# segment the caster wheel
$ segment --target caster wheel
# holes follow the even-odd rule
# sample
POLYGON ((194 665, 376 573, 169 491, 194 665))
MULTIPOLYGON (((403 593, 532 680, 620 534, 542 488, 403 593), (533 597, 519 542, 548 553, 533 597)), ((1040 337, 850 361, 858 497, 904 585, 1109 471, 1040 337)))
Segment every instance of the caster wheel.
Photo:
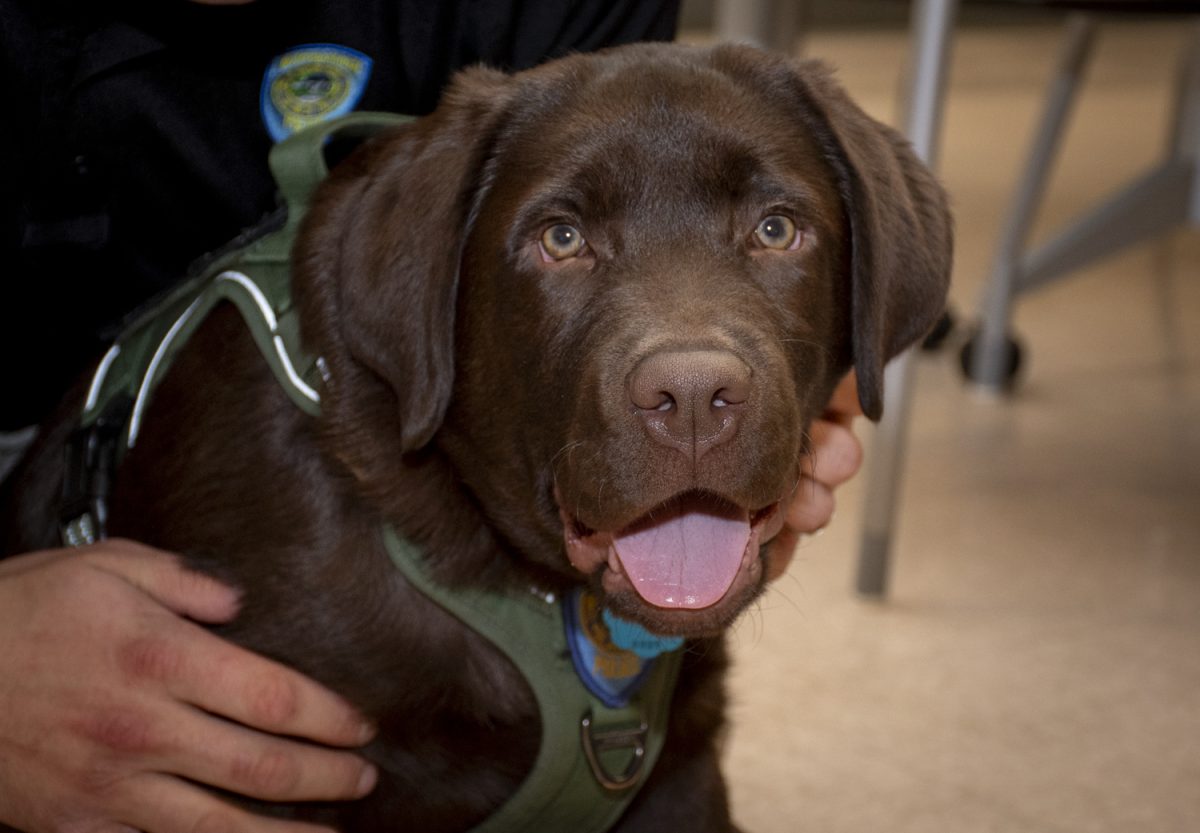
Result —
POLYGON ((960 355, 961 368, 965 378, 976 384, 1007 390, 1012 388, 1024 361, 1023 349, 1018 341, 1011 335, 1006 335, 1003 353, 998 367, 999 378, 977 374, 974 369, 975 357, 980 347, 980 336, 977 331, 963 346, 960 355))
POLYGON ((926 352, 935 352, 942 348, 955 327, 956 323, 954 315, 947 309, 922 342, 921 349, 926 352))

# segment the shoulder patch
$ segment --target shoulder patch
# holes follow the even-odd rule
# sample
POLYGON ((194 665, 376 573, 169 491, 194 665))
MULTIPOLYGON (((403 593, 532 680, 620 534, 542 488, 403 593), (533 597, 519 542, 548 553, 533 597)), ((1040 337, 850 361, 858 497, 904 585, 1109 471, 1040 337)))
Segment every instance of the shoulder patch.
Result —
POLYGON ((265 125, 272 138, 277 142, 299 129, 321 121, 343 115, 353 109, 361 97, 369 78, 372 66, 371 58, 351 48, 332 44, 310 44, 297 47, 275 58, 265 72, 260 93, 260 108, 265 125))

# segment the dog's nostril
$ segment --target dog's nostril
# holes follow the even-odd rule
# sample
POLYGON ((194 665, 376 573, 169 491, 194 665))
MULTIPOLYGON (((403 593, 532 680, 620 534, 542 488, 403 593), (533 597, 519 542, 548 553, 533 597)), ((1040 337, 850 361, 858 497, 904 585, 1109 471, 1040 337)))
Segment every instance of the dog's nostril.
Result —
POLYGON ((712 400, 712 406, 716 408, 723 408, 732 405, 736 405, 743 404, 748 398, 748 390, 739 387, 735 389, 727 388, 723 388, 717 391, 712 400))
POLYGON ((628 381, 628 394, 630 402, 638 409, 644 412, 668 412, 677 407, 677 401, 669 380, 658 373, 634 372, 628 381))
POLYGON ((750 402, 752 389, 752 374, 749 367, 733 353, 720 350, 668 351, 652 354, 642 359, 627 378, 629 400, 655 441, 696 455, 733 437, 743 409, 738 407, 750 402))

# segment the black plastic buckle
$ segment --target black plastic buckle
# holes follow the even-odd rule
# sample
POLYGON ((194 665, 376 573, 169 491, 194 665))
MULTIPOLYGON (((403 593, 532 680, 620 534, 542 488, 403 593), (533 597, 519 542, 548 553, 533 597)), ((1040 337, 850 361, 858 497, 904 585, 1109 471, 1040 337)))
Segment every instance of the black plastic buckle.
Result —
POLYGON ((610 792, 621 792, 634 786, 641 780, 646 753, 647 724, 643 722, 636 728, 617 729, 600 732, 593 732, 592 716, 590 712, 581 720, 581 737, 585 757, 598 783, 610 792), (610 773, 600 758, 600 753, 616 749, 632 749, 633 755, 623 774, 617 775, 610 773))
POLYGON ((107 537, 108 501, 116 471, 121 435, 133 402, 126 396, 118 396, 111 401, 100 416, 92 424, 75 430, 66 443, 60 518, 60 530, 64 543, 69 546, 89 544, 107 537))

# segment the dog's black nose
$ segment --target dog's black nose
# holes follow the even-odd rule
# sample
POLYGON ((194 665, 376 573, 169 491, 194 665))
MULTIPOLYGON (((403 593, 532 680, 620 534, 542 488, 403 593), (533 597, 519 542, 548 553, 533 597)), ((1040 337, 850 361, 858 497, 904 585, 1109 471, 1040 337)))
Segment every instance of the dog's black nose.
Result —
POLYGON ((738 420, 751 395, 751 369, 733 353, 721 350, 657 351, 640 361, 628 378, 628 396, 652 438, 663 445, 675 448, 697 460, 710 449, 732 438, 736 432, 738 420))

